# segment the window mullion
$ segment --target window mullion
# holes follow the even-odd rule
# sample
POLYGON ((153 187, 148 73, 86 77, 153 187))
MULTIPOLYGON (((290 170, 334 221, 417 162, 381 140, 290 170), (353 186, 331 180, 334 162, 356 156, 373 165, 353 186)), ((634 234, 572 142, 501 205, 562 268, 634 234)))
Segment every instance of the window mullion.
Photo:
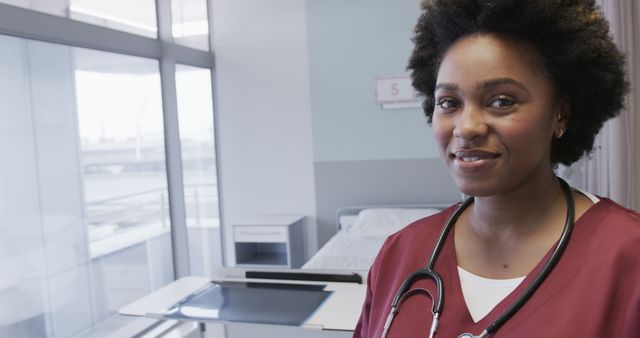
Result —
POLYGON ((186 213, 181 155, 181 150, 178 117, 175 71, 176 65, 171 28, 172 26, 170 1, 156 0, 158 36, 161 46, 160 68, 164 122, 165 144, 170 209, 172 243, 173 251, 174 271, 176 279, 190 274, 188 243, 186 223, 186 213))

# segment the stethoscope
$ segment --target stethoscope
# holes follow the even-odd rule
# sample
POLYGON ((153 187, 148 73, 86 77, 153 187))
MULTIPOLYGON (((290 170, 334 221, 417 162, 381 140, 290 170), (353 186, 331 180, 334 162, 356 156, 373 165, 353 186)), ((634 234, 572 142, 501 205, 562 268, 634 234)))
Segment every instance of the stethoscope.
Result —
MULTIPOLYGON (((459 206, 446 223, 437 241, 426 268, 415 271, 404 280, 396 294, 392 303, 390 312, 385 323, 381 338, 385 338, 402 302, 412 295, 419 293, 427 293, 432 300, 432 309, 433 319, 428 338, 433 338, 438 328, 438 323, 443 307, 444 291, 441 276, 433 269, 436 260, 447 237, 449 232, 464 210, 473 203, 473 197, 469 197, 459 206), (434 281, 438 298, 434 298, 428 290, 420 288, 410 289, 411 285, 419 279, 430 279, 434 281)), ((478 336, 468 333, 461 334, 457 338, 482 338, 493 334, 525 304, 549 274, 560 258, 568 242, 573 226, 575 208, 574 201, 570 186, 564 180, 559 179, 567 201, 567 211, 565 224, 561 236, 550 257, 533 281, 518 299, 512 304, 492 323, 478 336)))

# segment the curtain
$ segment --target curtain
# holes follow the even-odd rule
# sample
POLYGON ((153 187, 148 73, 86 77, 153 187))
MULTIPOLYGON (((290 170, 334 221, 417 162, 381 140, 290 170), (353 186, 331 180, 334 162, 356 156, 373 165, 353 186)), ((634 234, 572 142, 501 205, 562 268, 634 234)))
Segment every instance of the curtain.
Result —
POLYGON ((618 117, 607 122, 603 127, 595 141, 593 153, 570 167, 561 167, 558 174, 565 178, 574 186, 604 197, 608 197, 624 206, 640 211, 640 158, 639 154, 640 144, 640 121, 639 115, 640 105, 640 41, 640 2, 633 0, 597 0, 609 22, 612 35, 616 43, 627 57, 627 71, 631 89, 626 99, 625 107, 618 117))

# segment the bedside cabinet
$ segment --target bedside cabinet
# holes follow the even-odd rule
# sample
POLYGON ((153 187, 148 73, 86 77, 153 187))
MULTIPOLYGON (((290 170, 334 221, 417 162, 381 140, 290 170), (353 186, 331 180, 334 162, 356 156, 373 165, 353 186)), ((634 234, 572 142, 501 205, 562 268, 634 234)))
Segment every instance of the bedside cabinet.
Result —
POLYGON ((304 247, 304 216, 262 216, 240 222, 236 222, 233 226, 233 234, 236 262, 236 266, 299 268, 304 262, 305 252, 304 247))

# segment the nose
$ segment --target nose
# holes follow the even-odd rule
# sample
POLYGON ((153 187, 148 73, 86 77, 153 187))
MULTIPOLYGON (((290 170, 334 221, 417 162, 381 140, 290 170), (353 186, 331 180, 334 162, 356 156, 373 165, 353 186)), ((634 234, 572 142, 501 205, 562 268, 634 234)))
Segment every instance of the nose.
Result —
POLYGON ((466 106, 456 118, 453 133, 454 136, 465 141, 470 141, 483 136, 488 132, 488 128, 485 115, 482 110, 471 106, 466 106))

